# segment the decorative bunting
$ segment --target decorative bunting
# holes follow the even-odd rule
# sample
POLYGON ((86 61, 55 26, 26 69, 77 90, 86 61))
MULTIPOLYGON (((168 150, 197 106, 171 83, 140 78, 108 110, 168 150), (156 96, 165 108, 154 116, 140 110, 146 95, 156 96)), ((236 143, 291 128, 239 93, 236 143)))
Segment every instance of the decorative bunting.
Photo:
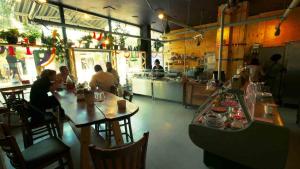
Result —
POLYGON ((8 54, 11 56, 15 56, 16 54, 13 46, 8 46, 8 54))
POLYGON ((100 33, 99 37, 96 39, 99 41, 101 41, 103 37, 103 33, 100 33))
POLYGON ((31 53, 30 48, 28 45, 26 48, 26 55, 32 55, 32 51, 31 53))

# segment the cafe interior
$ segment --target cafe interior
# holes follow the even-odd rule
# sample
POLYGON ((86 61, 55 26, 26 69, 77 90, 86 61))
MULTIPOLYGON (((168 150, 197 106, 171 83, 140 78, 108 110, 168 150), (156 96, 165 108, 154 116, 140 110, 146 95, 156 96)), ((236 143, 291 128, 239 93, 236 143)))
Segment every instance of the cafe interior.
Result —
POLYGON ((300 169, 300 30, 300 0, 92 0, 0 0, 0 169, 52 169, 57 168, 84 169, 300 169))

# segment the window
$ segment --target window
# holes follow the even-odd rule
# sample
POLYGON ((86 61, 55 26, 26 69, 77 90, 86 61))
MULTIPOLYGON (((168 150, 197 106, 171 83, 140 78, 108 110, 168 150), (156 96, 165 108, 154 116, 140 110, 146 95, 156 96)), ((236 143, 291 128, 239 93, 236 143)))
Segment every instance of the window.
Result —
POLYGON ((91 28, 106 30, 109 30, 108 21, 106 18, 102 18, 97 16, 91 15, 73 10, 69 9, 64 9, 65 23, 67 24, 79 26, 91 28))

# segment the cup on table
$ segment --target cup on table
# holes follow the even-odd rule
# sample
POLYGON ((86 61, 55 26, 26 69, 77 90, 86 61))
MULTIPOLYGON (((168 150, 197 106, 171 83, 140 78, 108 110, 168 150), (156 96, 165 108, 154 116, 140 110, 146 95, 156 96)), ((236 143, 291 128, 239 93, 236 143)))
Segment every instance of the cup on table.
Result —
POLYGON ((117 101, 118 109, 120 112, 125 112, 126 110, 126 100, 119 100, 117 101))
POLYGON ((86 91, 88 90, 84 91, 85 101, 87 105, 94 105, 95 98, 94 93, 95 92, 90 91, 86 91))

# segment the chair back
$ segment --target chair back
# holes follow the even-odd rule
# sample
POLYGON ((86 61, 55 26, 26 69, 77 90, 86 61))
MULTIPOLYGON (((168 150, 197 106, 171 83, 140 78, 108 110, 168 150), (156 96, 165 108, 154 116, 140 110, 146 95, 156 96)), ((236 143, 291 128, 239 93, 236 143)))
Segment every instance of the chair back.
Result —
POLYGON ((25 168, 25 162, 20 150, 14 137, 9 134, 10 133, 7 125, 2 123, 0 123, 0 145, 2 149, 10 160, 11 165, 16 168, 26 169, 25 168))
POLYGON ((146 134, 145 132, 143 138, 136 142, 131 144, 116 148, 108 149, 103 149, 94 145, 90 145, 89 148, 90 153, 94 164, 95 169, 145 169, 146 158, 147 146, 149 134, 148 131, 146 134))
POLYGON ((112 87, 111 85, 110 92, 111 93, 115 95, 118 95, 118 91, 116 86, 114 84, 112 87))
POLYGON ((7 106, 7 108, 10 108, 8 109, 12 108, 13 103, 12 102, 17 99, 19 100, 24 99, 24 91, 22 90, 10 90, 6 91, 2 91, 1 93, 4 99, 7 106))
POLYGON ((123 94, 123 98, 129 101, 130 102, 132 102, 133 95, 128 91, 126 90, 124 90, 123 94))

